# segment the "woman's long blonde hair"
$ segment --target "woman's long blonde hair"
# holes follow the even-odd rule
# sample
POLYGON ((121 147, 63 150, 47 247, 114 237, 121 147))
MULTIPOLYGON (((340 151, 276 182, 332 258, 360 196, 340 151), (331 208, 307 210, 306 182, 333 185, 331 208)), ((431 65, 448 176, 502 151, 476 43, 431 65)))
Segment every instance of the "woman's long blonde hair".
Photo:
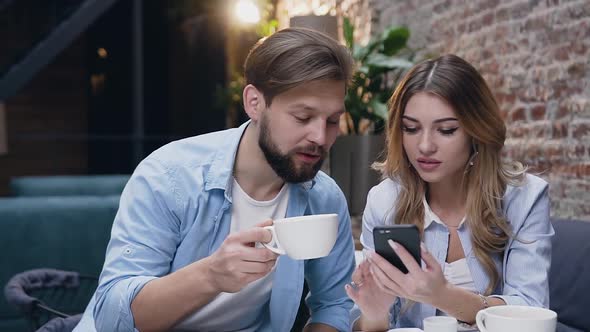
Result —
POLYGON ((475 68, 458 56, 448 54, 432 60, 425 61, 413 67, 405 76, 395 90, 389 102, 389 115, 387 127, 387 154, 385 160, 374 165, 383 175, 397 182, 402 186, 395 205, 395 224, 416 224, 423 233, 424 227, 424 210, 423 199, 428 190, 427 185, 411 165, 403 148, 402 141, 402 117, 406 106, 410 98, 420 92, 432 93, 447 101, 453 108, 460 123, 473 142, 471 154, 461 186, 466 196, 466 221, 471 231, 472 246, 477 259, 482 264, 490 279, 485 294, 490 295, 500 280, 500 274, 491 256, 502 253, 507 242, 512 233, 502 211, 502 198, 508 184, 519 185, 523 182, 526 169, 520 162, 502 163, 501 154, 506 135, 506 129, 496 101, 485 81, 475 68))

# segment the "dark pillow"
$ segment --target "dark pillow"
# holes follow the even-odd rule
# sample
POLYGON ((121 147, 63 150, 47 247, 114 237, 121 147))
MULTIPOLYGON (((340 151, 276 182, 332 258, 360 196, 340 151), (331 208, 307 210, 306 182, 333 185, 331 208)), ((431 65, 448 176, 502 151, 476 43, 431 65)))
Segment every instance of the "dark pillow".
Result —
POLYGON ((552 220, 556 233, 553 239, 552 263, 549 276, 550 298, 550 308, 557 312, 559 322, 584 331, 590 331, 590 229, 590 222, 566 220, 552 220))

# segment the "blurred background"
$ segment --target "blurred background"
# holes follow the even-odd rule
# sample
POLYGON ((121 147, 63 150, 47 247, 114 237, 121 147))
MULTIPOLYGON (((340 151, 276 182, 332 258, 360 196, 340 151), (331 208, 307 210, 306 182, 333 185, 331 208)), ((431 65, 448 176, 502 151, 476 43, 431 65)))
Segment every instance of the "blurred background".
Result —
MULTIPOLYGON (((589 190, 590 166, 590 2, 585 0, 555 1, 527 1, 356 0, 183 0, 165 1, 1 0, 0 5, 0 143, 0 196, 10 195, 10 179, 19 176, 58 175, 129 174, 141 159, 159 146, 176 139, 236 126, 246 120, 240 106, 242 63, 248 50, 258 39, 290 24, 318 28, 345 43, 349 37, 357 49, 388 32, 391 27, 404 27, 407 34, 395 52, 395 60, 415 62, 427 57, 452 52, 464 57, 481 71, 496 94, 509 129, 505 155, 523 161, 551 183, 552 212, 555 216, 590 220, 589 190)), ((363 107, 367 116, 351 114, 357 130, 342 130, 350 136, 380 134, 383 125, 376 104, 356 106, 350 99, 349 108, 363 107)), ((377 82, 385 97, 407 65, 397 63, 400 70, 377 82)), ((354 190, 360 201, 352 211, 357 215, 363 204, 364 190, 354 190)), ((365 149, 380 150, 379 143, 366 142, 365 149)), ((372 174, 366 182, 372 184, 376 180, 372 174)), ((376 158, 376 151, 370 151, 370 158, 376 158)))
MULTIPOLYGON (((323 169, 334 178, 348 199, 357 249, 361 217, 368 189, 378 182, 378 175, 369 168, 383 150, 387 99, 404 71, 420 60, 452 52, 468 60, 482 73, 497 98, 509 131, 504 152, 506 159, 520 160, 550 183, 551 219, 566 221, 554 241, 552 275, 561 276, 551 286, 552 309, 558 311, 560 319, 582 330, 590 329, 586 308, 590 305, 585 291, 587 277, 579 277, 590 252, 587 240, 590 235, 590 103, 590 0, 168 0, 0 0, 0 241, 2 245, 0 279, 2 286, 19 273, 44 267, 79 272, 94 277, 86 287, 57 292, 61 297, 42 300, 68 315, 82 312, 94 290, 122 189, 137 164, 155 149, 173 140, 237 126, 247 120, 241 105, 242 65, 249 49, 260 39, 290 25, 322 30, 349 48, 358 66, 346 98, 346 112, 341 121, 341 132, 323 169), (573 304, 583 312, 571 317, 559 310, 573 304)), ((0 297, 0 331, 32 331, 56 314, 12 306, 0 297)))

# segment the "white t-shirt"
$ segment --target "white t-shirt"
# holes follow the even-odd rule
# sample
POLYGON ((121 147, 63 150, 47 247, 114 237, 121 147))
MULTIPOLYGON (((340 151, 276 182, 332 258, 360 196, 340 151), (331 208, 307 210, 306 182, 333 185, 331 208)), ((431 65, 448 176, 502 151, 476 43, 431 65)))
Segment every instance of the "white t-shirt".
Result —
MULTIPOLYGON (((266 276, 249 284, 237 293, 221 293, 211 302, 194 313, 175 327, 174 331, 257 331, 263 316, 269 315, 268 307, 274 273, 274 269, 266 276)), ((251 228, 269 218, 274 219, 285 218, 289 197, 288 183, 285 183, 279 193, 270 201, 257 201, 248 196, 234 178, 232 190, 232 213, 230 233, 251 228)))

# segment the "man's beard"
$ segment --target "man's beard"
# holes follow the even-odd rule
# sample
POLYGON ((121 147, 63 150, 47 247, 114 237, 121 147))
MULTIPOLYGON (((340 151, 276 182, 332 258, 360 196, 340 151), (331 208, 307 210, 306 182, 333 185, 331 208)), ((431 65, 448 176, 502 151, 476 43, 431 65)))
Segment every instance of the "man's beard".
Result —
POLYGON ((267 117, 263 115, 260 122, 260 126, 259 145, 268 163, 278 176, 287 182, 294 183, 304 182, 313 179, 321 167, 326 155, 325 150, 320 146, 314 145, 291 151, 285 154, 282 154, 272 140, 267 117), (320 154, 320 158, 314 165, 304 163, 298 168, 293 159, 297 152, 316 154, 320 154))

